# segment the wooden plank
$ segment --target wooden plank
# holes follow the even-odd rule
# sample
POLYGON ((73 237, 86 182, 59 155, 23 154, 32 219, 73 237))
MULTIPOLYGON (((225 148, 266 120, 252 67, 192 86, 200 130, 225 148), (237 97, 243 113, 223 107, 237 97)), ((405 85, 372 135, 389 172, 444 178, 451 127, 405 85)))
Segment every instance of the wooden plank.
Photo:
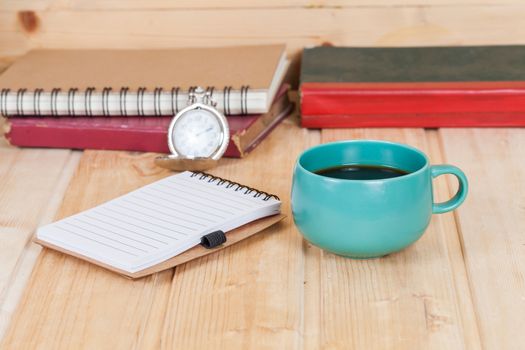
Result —
MULTIPOLYGON (((13 11, 44 10, 49 10, 52 6, 53 0, 3 0, 0 4, 0 12, 5 11, 13 11)), ((59 2, 55 0, 55 3, 59 2)), ((62 0, 60 2, 64 2, 62 0)))
MULTIPOLYGON (((456 219, 455 214, 444 215, 438 215, 435 216, 440 234, 444 242, 443 247, 449 262, 443 262, 450 264, 457 301, 460 310, 461 324, 463 327, 463 335, 465 339, 466 348, 478 348, 482 345, 480 332, 477 322, 477 315, 475 306, 473 300, 463 254, 460 231, 456 219)), ((426 134, 428 141, 428 147, 427 151, 431 159, 432 164, 442 164, 446 163, 442 148, 442 141, 437 130, 426 130, 426 134)), ((434 179, 433 183, 435 187, 434 194, 437 201, 447 201, 457 190, 458 185, 448 186, 450 182, 448 177, 442 176, 434 179)))
POLYGON ((0 338, 10 319, 17 301, 17 297, 26 281, 28 272, 33 268, 30 259, 32 248, 30 241, 34 230, 39 224, 46 221, 50 211, 57 208, 48 205, 64 194, 65 188, 71 174, 68 170, 75 162, 78 157, 70 151, 64 150, 54 150, 18 149, 4 145, 0 149, 0 338))
MULTIPOLYGON (((169 271, 137 281, 129 281, 119 276, 73 258, 46 249, 41 254, 15 317, 5 336, 4 347, 96 348, 167 347, 195 348, 203 344, 257 344, 262 341, 266 344, 276 346, 283 344, 296 346, 300 341, 302 299, 296 297, 302 292, 302 244, 288 217, 287 223, 252 238, 246 242, 181 267, 172 279, 173 272, 169 271), (276 266, 280 268, 280 273, 275 273, 276 266)), ((115 152, 86 152, 72 181, 59 213, 59 217, 69 215, 114 197, 168 174, 153 166, 151 154, 130 154, 115 152)), ((226 160, 214 172, 277 193, 284 199, 283 210, 289 212, 288 194, 291 168, 297 152, 316 140, 315 133, 287 123, 282 125, 245 160, 226 160)))
MULTIPOLYGON (((390 0, 288 0, 284 1, 280 0, 253 0, 248 2, 241 0, 226 0, 218 2, 211 0, 183 0, 179 1, 159 0, 81 0, 72 0, 70 6, 75 9, 107 10, 124 9, 131 10, 164 9, 192 9, 199 8, 203 9, 208 8, 220 9, 229 8, 325 8, 380 7, 427 6, 460 5, 467 4, 480 5, 479 0, 398 0, 394 1, 390 0)), ((505 0, 497 1, 493 0, 481 3, 487 5, 517 4, 520 0, 505 0)))
POLYGON ((440 133, 446 160, 461 167, 467 175, 470 183, 470 193, 466 202, 457 213, 466 264, 484 347, 488 349, 512 349, 525 348, 525 334, 523 330, 523 316, 525 312, 525 240, 523 235, 525 228, 525 129, 442 129, 440 133))
POLYGON ((319 142, 319 132, 300 129, 295 125, 287 123, 280 126, 268 140, 250 156, 242 161, 228 160, 220 168, 212 170, 214 174, 279 195, 282 201, 282 210, 288 216, 283 223, 269 229, 262 234, 213 255, 189 263, 176 270, 162 337, 164 347, 177 349, 216 348, 234 349, 243 348, 298 348, 302 342, 303 268, 302 241, 293 224, 290 211, 289 194, 291 183, 291 172, 297 155, 305 148, 319 142))
MULTIPOLYGON (((170 287, 172 270, 136 281, 131 281, 92 265, 50 250, 44 249, 38 260, 17 312, 4 339, 5 348, 132 348, 143 332, 151 310, 165 311, 167 299, 162 297, 170 287)), ((69 187, 57 217, 64 217, 95 205, 165 176, 168 173, 153 166, 153 155, 135 153, 92 151, 84 153, 77 171, 69 187)), ((155 315, 155 319, 162 319, 162 315, 155 315)))
POLYGON ((66 48, 157 48, 167 47, 243 45, 287 42, 290 55, 296 55, 303 47, 322 44, 369 46, 491 44, 506 43, 524 43, 525 33, 521 15, 525 10, 525 3, 511 5, 457 5, 426 7, 370 7, 340 8, 228 9, 219 10, 207 9, 154 10, 136 11, 57 10, 33 12, 34 20, 19 21, 17 12, 0 13, 0 37, 7 41, 0 54, 13 55, 24 51, 31 47, 66 48), (19 37, 21 31, 25 36, 19 37))
POLYGON ((97 10, 153 10, 192 9, 225 9, 230 8, 234 9, 259 8, 343 8, 366 7, 392 7, 429 6, 468 5, 478 6, 483 5, 519 4, 521 0, 492 0, 481 2, 477 0, 394 0, 305 0, 253 0, 248 2, 241 0, 226 0, 218 2, 211 0, 181 0, 177 1, 161 0, 47 0, 5 0, 0 3, 0 11, 25 11, 29 10, 36 11, 64 9, 97 10))
MULTIPOLYGON (((16 253, 19 253, 17 261, 13 268, 2 292, 0 296, 1 309, 0 332, 0 340, 7 328, 22 295, 41 249, 40 246, 28 241, 21 252, 17 249, 12 256, 15 257, 16 253)), ((43 210, 42 214, 38 218, 39 220, 36 226, 40 226, 51 222, 55 216, 67 187, 80 158, 80 152, 76 151, 71 153, 62 169, 60 176, 55 183, 47 184, 51 187, 52 193, 47 199, 45 203, 41 203, 43 210)), ((20 235, 17 239, 22 240, 32 236, 32 232, 28 235, 20 235)), ((2 245, 5 250, 13 247, 2 245)), ((18 195, 24 197, 24 194, 20 192, 18 195)), ((18 167, 16 163, 14 167, 18 167)), ((3 239, 1 243, 5 243, 3 239)))
MULTIPOLYGON (((431 224, 424 236, 416 243, 403 251, 384 258, 372 260, 354 260, 342 258, 306 245, 306 265, 309 269, 305 286, 305 335, 314 334, 305 338, 307 348, 313 349, 325 347, 332 348, 376 349, 387 348, 412 349, 480 349, 480 342, 460 249, 453 214, 445 214, 432 217, 431 224)), ((342 130, 322 130, 322 142, 358 138, 385 139, 411 144, 427 152, 432 160, 437 163, 442 161, 436 137, 426 135, 422 129, 368 129, 342 130)), ((436 199, 443 200, 450 196, 444 181, 435 183, 436 199)))
POLYGON ((16 12, 0 12, 0 70, 3 70, 12 59, 11 57, 19 56, 28 51, 30 47, 28 38, 24 33, 19 21, 18 16, 16 12))

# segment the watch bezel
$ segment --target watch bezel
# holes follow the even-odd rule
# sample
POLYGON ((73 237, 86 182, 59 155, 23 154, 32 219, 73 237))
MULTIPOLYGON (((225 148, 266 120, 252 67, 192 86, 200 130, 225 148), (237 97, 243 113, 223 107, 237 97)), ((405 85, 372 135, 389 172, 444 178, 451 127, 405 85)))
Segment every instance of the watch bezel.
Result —
POLYGON ((207 158, 214 160, 220 159, 225 152, 228 146, 230 137, 229 126, 226 117, 216 109, 214 107, 198 102, 190 105, 181 110, 175 115, 170 123, 167 136, 168 140, 168 144, 171 154, 175 156, 185 158, 190 160, 198 158, 200 157, 190 157, 180 154, 175 147, 173 134, 175 126, 178 120, 186 113, 193 110, 203 109, 213 114, 218 120, 221 127, 221 145, 214 153, 207 158))

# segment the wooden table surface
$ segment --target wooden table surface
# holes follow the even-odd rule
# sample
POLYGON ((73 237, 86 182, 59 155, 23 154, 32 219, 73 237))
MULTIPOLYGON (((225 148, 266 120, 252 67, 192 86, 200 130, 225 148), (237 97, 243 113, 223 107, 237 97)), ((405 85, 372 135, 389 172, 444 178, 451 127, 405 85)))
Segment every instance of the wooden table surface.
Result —
MULTIPOLYGON (((35 246, 30 240, 35 227, 88 208, 170 174, 153 165, 154 154, 96 151, 20 149, 1 144, 0 149, 0 332, 4 349, 30 348, 75 349, 237 348, 312 349, 324 348, 387 349, 525 349, 525 129, 369 129, 307 130, 299 128, 294 118, 283 123, 247 158, 240 160, 227 159, 210 172, 280 195, 288 218, 282 223, 237 245, 173 269, 136 281, 132 281, 71 257, 35 246), (459 166, 469 177, 471 190, 465 204, 455 212, 434 216, 425 235, 408 249, 381 259, 367 260, 350 260, 324 252, 306 243, 293 225, 289 204, 292 168, 297 155, 306 148, 319 143, 354 138, 386 139, 410 144, 424 150, 435 164, 446 162, 459 166)), ((437 200, 448 199, 457 187, 455 180, 441 178, 434 182, 437 200)))

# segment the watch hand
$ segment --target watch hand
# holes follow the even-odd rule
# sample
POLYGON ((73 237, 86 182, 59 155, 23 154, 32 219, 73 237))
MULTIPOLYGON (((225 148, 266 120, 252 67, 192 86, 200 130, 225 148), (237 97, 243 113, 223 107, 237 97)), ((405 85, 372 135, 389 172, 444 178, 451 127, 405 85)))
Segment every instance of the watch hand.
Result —
POLYGON ((213 130, 213 128, 211 127, 207 129, 196 134, 196 136, 199 136, 205 133, 207 133, 213 130))

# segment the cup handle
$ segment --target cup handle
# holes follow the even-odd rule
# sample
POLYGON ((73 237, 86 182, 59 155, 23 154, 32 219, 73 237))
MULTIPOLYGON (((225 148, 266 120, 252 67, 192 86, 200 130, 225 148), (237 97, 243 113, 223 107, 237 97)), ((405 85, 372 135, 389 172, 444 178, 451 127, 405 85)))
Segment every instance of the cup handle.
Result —
POLYGON ((466 177, 464 173, 458 168, 454 166, 450 165, 433 165, 430 169, 431 174, 432 178, 445 174, 450 174, 455 175, 459 182, 459 188, 457 192, 452 199, 445 202, 439 203, 433 203, 432 209, 433 213, 438 214, 445 213, 455 209, 462 204, 466 197, 468 190, 468 182, 466 177))

